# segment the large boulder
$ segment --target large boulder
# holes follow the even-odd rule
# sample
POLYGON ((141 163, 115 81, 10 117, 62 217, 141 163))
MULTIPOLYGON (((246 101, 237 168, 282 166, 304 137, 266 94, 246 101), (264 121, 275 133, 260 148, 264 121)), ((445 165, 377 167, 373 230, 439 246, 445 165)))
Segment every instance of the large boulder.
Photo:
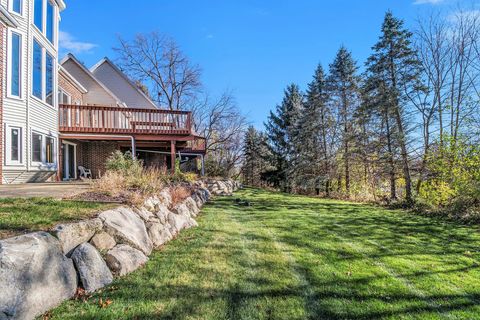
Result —
POLYGON ((38 232, 0 241, 0 319, 33 319, 37 316, 55 307, 65 300, 69 299, 74 296, 77 286, 77 277, 72 260, 64 256, 61 245, 55 237, 45 232, 38 232))
POLYGON ((155 196, 148 198, 144 203, 145 208, 150 211, 153 212, 155 211, 157 207, 161 202, 159 198, 155 196))
POLYGON ((175 213, 179 215, 188 216, 186 217, 191 217, 192 215, 191 211, 189 209, 186 204, 182 202, 183 203, 177 204, 173 209, 172 207, 172 212, 175 213))
POLYGON ((167 190, 169 189, 163 189, 157 196, 157 197, 164 206, 168 207, 170 206, 172 202, 172 198, 170 192, 167 190))
POLYGON ((187 229, 193 227, 198 226, 198 223, 193 219, 190 216, 186 215, 171 213, 168 217, 168 223, 169 223, 171 227, 170 231, 173 235, 184 229, 187 229), (173 228, 173 233, 172 231, 173 228))
POLYGON ((165 205, 161 204, 162 205, 159 205, 158 209, 155 213, 156 216, 162 224, 166 224, 168 219, 168 215, 172 213, 171 212, 165 205))
POLYGON ((135 208, 134 210, 137 215, 145 222, 151 221, 156 216, 151 212, 155 212, 157 210, 155 209, 151 211, 149 210, 145 207, 141 207, 139 208, 135 208))
POLYGON ((86 220, 74 223, 64 224, 57 225, 51 232, 59 239, 64 253, 69 256, 75 248, 82 243, 87 242, 93 237, 96 232, 102 229, 102 221, 97 218, 94 219, 86 220))
POLYGON ((146 256, 140 251, 127 245, 121 244, 115 247, 108 252, 105 257, 106 262, 111 271, 115 274, 121 276, 125 275, 137 269, 143 265, 148 261, 148 257, 146 256))
POLYGON ((154 247, 157 248, 161 246, 172 239, 174 237, 173 236, 169 230, 168 226, 165 225, 160 223, 149 222, 147 225, 148 234, 153 243, 154 247))
POLYGON ((195 217, 199 214, 200 210, 197 204, 193 198, 192 197, 188 197, 188 198, 183 201, 185 202, 183 202, 188 209, 189 209, 190 213, 193 217, 195 217))
POLYGON ((101 213, 99 217, 104 222, 104 230, 114 238, 117 243, 130 245, 132 247, 141 251, 147 256, 151 253, 153 246, 151 241, 148 236, 144 222, 131 209, 123 207, 101 213))
POLYGON ((90 242, 97 250, 102 251, 106 251, 112 249, 116 244, 116 242, 114 238, 107 233, 103 231, 101 231, 94 235, 90 241, 90 242))
POLYGON ((113 281, 113 276, 99 252, 89 243, 83 243, 74 250, 71 257, 74 262, 81 282, 84 289, 88 292, 92 292, 101 288, 109 284, 113 281))

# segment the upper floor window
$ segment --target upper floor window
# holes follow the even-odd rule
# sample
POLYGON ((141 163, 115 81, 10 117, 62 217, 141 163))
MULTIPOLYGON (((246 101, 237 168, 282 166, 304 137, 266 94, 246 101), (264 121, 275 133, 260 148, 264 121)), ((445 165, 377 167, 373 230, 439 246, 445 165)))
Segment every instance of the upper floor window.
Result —
POLYGON ((32 84, 32 95, 38 98, 52 106, 54 105, 54 72, 55 68, 54 57, 50 54, 34 39, 33 51, 32 84))
POLYGON ((10 84, 10 96, 21 97, 21 65, 22 39, 21 35, 13 32, 11 34, 11 44, 10 67, 9 65, 10 73, 10 78, 9 76, 10 84))
POLYGON ((52 43, 54 42, 55 20, 55 7, 51 0, 34 0, 34 16, 33 20, 35 26, 45 35, 48 40, 52 43))
POLYGON ((34 0, 34 23, 35 25, 39 30, 43 32, 43 1, 45 0, 34 0))
POLYGON ((46 56, 46 72, 45 76, 46 88, 46 101, 48 104, 53 106, 53 98, 54 91, 53 93, 54 86, 53 79, 53 70, 54 66, 53 63, 54 59, 51 55, 47 53, 46 56))
POLYGON ((59 104, 70 105, 71 103, 71 95, 66 92, 66 91, 59 87, 58 92, 58 102, 59 104))
POLYGON ((40 44, 34 39, 33 46, 33 62, 32 73, 33 71, 32 80, 32 94, 39 99, 43 99, 42 73, 43 67, 43 50, 40 44))
POLYGON ((11 11, 16 13, 22 15, 23 11, 23 0, 10 0, 11 5, 10 9, 11 11))
POLYGON ((46 14, 46 36, 48 40, 52 43, 53 43, 54 37, 54 8, 53 4, 49 1, 47 1, 46 14))

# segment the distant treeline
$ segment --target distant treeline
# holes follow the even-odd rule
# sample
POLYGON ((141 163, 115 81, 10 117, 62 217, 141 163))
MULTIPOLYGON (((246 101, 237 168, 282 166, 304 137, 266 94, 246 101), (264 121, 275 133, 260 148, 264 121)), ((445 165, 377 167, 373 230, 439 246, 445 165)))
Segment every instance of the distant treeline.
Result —
POLYGON ((245 136, 243 175, 245 184, 272 187, 288 192, 354 199, 411 204, 423 204, 434 209, 447 208, 475 215, 480 209, 480 84, 480 11, 460 11, 447 15, 433 14, 419 21, 413 31, 406 29, 403 21, 393 16, 391 12, 386 13, 378 41, 372 48, 372 52, 365 64, 365 71, 360 74, 358 65, 347 48, 341 47, 327 71, 319 64, 305 93, 294 83, 285 88, 283 101, 270 113, 263 132, 250 127, 245 136))

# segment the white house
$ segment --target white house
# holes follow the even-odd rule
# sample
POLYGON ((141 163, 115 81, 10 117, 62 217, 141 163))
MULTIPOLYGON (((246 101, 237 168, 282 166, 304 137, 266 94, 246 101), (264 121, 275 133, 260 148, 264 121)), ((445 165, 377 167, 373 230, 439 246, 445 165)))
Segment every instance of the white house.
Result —
POLYGON ((104 171, 106 160, 114 150, 130 151, 147 165, 168 167, 174 170, 176 158, 180 153, 202 157, 205 152, 205 139, 196 135, 193 130, 191 111, 162 110, 120 70, 106 57, 89 70, 70 53, 62 61, 58 61, 58 41, 60 12, 66 8, 63 0, 0 0, 0 124, 0 184, 70 180, 78 178, 78 170, 81 165, 92 169, 93 177, 98 177, 104 171))
POLYGON ((0 0, 1 11, 6 13, 13 19, 15 23, 6 27, 6 36, 2 40, 2 47, 5 51, 2 72, 2 102, 0 106, 2 117, 2 139, 4 146, 2 153, 2 183, 12 183, 42 181, 54 178, 58 167, 58 62, 58 29, 61 11, 65 9, 65 4, 63 0, 0 0))

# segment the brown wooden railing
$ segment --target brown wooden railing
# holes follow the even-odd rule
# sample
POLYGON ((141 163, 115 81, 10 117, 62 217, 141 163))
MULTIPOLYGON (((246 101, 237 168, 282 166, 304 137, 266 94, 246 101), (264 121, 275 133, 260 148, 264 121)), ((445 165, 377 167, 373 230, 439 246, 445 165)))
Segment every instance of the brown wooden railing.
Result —
POLYGON ((189 151, 197 152, 200 151, 200 152, 204 152, 206 148, 206 142, 205 138, 196 136, 194 139, 195 140, 188 141, 187 144, 186 150, 189 151))
POLYGON ((121 134, 184 135, 188 135, 192 133, 191 113, 184 111, 176 111, 152 109, 143 109, 85 105, 59 105, 59 128, 60 132, 86 133, 110 133, 121 134))

